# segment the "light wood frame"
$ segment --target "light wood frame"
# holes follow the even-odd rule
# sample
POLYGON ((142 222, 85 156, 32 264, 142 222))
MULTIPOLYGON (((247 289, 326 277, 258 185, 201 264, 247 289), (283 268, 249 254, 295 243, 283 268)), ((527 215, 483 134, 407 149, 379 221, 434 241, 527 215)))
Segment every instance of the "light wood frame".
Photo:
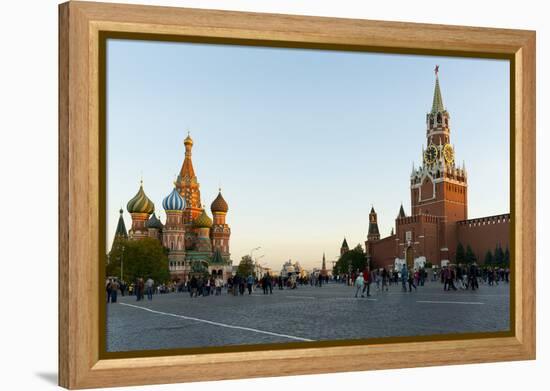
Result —
POLYGON ((59 384, 70 389, 302 374, 531 359, 535 357, 535 32, 529 31, 282 15, 82 2, 69 2, 59 6, 59 301, 59 384), (104 163, 100 162, 98 63, 98 42, 100 31, 130 32, 222 39, 250 40, 262 45, 279 45, 320 47, 340 46, 351 49, 426 54, 436 53, 479 57, 498 55, 508 56, 513 60, 511 100, 514 104, 511 144, 515 146, 511 161, 513 238, 512 255, 515 263, 513 277, 516 284, 510 295, 515 317, 512 336, 507 337, 304 348, 247 352, 213 353, 155 357, 100 359, 98 322, 100 318, 98 300, 100 282, 98 273, 100 218, 99 213, 100 175, 104 163))

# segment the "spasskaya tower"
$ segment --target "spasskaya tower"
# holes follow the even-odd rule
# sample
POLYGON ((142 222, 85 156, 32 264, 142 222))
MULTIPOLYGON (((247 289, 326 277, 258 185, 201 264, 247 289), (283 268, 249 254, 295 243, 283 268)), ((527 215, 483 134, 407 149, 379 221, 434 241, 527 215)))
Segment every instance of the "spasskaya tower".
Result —
POLYGON ((426 147, 422 152, 422 165, 417 169, 413 168, 410 181, 411 197, 411 215, 425 214, 440 218, 445 223, 463 220, 467 219, 467 175, 464 165, 458 168, 455 162, 455 153, 450 137, 450 116, 443 103, 438 74, 438 65, 435 69, 435 85, 432 108, 426 116, 426 147))

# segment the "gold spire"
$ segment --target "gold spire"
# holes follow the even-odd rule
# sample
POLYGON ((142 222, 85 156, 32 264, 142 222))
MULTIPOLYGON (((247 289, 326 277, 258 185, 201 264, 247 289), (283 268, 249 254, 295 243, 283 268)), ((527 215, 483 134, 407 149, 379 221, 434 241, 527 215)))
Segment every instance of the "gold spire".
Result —
POLYGON ((188 129, 187 133, 188 133, 186 138, 184 140, 184 145, 188 145, 192 146, 193 145, 193 141, 191 137, 190 136, 190 132, 188 129))

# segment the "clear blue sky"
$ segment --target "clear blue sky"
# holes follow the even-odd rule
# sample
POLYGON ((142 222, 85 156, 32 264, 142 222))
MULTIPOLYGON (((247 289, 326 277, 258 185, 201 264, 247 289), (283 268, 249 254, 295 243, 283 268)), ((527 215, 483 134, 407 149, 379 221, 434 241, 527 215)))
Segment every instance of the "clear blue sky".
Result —
POLYGON ((261 246, 254 256, 265 255, 260 261, 279 270, 284 261, 291 259, 309 268, 320 266, 323 251, 329 262, 337 257, 344 235, 352 247, 366 239, 370 206, 376 207, 382 237, 389 235, 401 203, 410 215, 409 177, 413 161, 418 166, 421 162, 421 150, 425 140, 425 116, 431 107, 434 85, 434 65, 440 64, 440 82, 445 106, 451 116, 451 136, 457 162, 465 161, 468 172, 469 218, 509 212, 509 65, 508 61, 268 48, 111 40, 108 44, 107 85, 107 194, 108 246, 112 240, 121 205, 128 230, 132 223, 125 204, 137 192, 142 175, 145 190, 163 221, 162 199, 169 193, 184 158, 183 140, 189 128, 194 141, 193 160, 203 200, 209 210, 220 184, 230 209, 226 220, 232 227, 231 246, 232 259, 237 262, 254 247, 261 246))

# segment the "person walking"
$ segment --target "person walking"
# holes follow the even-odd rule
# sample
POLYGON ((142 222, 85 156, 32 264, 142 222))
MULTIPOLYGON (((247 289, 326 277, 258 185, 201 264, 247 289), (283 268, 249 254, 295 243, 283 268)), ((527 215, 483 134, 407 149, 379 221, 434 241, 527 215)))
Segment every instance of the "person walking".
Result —
POLYGON ((244 277, 239 276, 239 295, 244 295, 245 289, 245 281, 244 277))
POLYGON ((363 298, 366 290, 367 293, 366 297, 370 297, 370 287, 372 275, 372 274, 367 266, 361 275, 361 273, 358 274, 363 276, 363 285, 362 296, 363 298))
POLYGON ((380 290, 381 277, 380 272, 379 270, 375 269, 373 272, 373 278, 376 284, 376 291, 379 292, 380 290))
POLYGON ((385 291, 389 291, 389 283, 389 274, 386 268, 385 267, 382 271, 382 291, 387 290, 385 291))
POLYGON ((113 280, 111 284, 111 303, 116 303, 117 301, 117 297, 119 286, 118 282, 115 280, 113 280))
POLYGON ((407 287, 406 286, 409 276, 408 270, 407 269, 406 264, 403 264, 401 270, 401 275, 402 289, 405 293, 407 291, 407 287))
POLYGON ((247 276, 247 287, 249 295, 251 295, 252 291, 253 283, 254 285, 255 280, 252 274, 249 274, 248 278, 247 276))
POLYGON ((362 292, 364 288, 364 278, 362 274, 358 274, 360 275, 355 279, 355 284, 354 282, 356 289, 355 294, 355 298, 357 298, 359 293, 361 292, 361 297, 365 297, 364 296, 362 293, 362 292))
POLYGON ((147 292, 147 296, 148 300, 152 300, 153 294, 154 281, 150 276, 145 283, 146 290, 147 292))
POLYGON ((221 278, 218 276, 215 280, 215 294, 216 296, 221 295, 221 293, 223 282, 222 278, 221 278))
POLYGON ((261 279, 261 283, 262 289, 264 295, 268 294, 267 277, 267 276, 265 273, 264 275, 261 279))
POLYGON ((415 283, 415 279, 414 277, 416 273, 414 273, 411 271, 409 271, 408 274, 408 286, 409 292, 412 292, 412 288, 413 286, 416 292, 417 288, 417 287, 415 283))
POLYGON ((449 265, 444 271, 444 280, 445 278, 444 290, 449 291, 452 289, 456 291, 457 289, 454 284, 455 273, 454 272, 449 265))
POLYGON ((475 262, 470 265, 468 276, 468 286, 474 291, 479 288, 477 277, 477 266, 475 262))
POLYGON ((269 272, 266 274, 267 278, 267 285, 269 292, 269 294, 271 294, 273 293, 272 284, 272 279, 269 273, 269 272))
POLYGON ((192 277, 189 283, 190 288, 189 290, 191 299, 192 298, 197 296, 197 294, 198 282, 195 276, 192 276, 192 277))
POLYGON ((112 295, 112 279, 108 279, 106 282, 106 289, 107 303, 110 303, 112 295))
POLYGON ((135 289, 136 301, 140 301, 141 299, 141 293, 142 295, 141 286, 141 278, 137 278, 135 284, 135 289))

